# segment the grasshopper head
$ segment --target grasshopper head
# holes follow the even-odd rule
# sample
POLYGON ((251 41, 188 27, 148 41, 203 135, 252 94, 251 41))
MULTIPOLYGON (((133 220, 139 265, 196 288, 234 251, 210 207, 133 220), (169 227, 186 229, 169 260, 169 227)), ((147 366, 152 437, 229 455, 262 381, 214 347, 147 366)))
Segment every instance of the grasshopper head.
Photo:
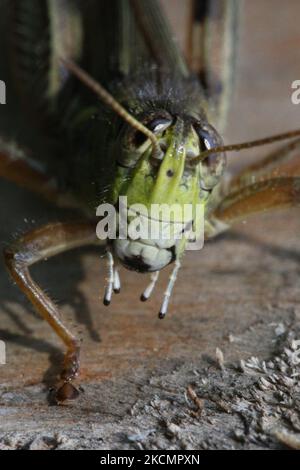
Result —
POLYGON ((203 204, 224 169, 224 156, 212 156, 210 161, 194 166, 189 166, 189 161, 200 154, 201 150, 220 144, 220 139, 214 128, 178 116, 173 117, 166 112, 153 116, 145 123, 156 135, 161 151, 160 155, 154 155, 150 141, 142 134, 129 129, 123 140, 125 143, 118 157, 118 174, 114 190, 114 200, 126 197, 127 208, 122 207, 122 220, 126 220, 128 229, 126 237, 118 238, 113 243, 115 254, 125 267, 141 272, 159 271, 167 265, 180 258, 184 251, 188 240, 204 229, 203 222, 200 226, 196 218, 196 204, 203 204))

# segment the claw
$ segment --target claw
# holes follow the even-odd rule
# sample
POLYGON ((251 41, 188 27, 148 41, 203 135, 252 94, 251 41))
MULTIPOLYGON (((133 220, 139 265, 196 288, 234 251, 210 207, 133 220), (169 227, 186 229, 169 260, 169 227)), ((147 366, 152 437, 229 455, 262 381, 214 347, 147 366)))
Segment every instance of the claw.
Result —
POLYGON ((78 398, 79 394, 79 392, 76 387, 69 382, 65 382, 56 390, 55 397, 57 404, 59 404, 69 400, 74 400, 78 398))

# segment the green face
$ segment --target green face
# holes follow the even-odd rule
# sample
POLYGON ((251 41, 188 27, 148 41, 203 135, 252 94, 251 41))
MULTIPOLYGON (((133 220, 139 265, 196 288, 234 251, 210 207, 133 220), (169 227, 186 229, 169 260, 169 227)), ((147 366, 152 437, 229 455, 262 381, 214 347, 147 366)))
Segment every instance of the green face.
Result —
POLYGON ((127 240, 115 240, 114 245, 116 254, 123 264, 132 269, 139 271, 157 271, 181 256, 185 249, 189 230, 194 229, 197 233, 205 228, 196 222, 196 205, 204 202, 208 193, 201 189, 201 165, 193 166, 188 164, 192 158, 198 156, 201 151, 201 140, 192 123, 186 124, 183 119, 178 117, 174 120, 156 120, 154 131, 162 150, 161 158, 153 159, 152 154, 152 146, 146 138, 138 145, 124 150, 123 166, 119 166, 117 176, 113 190, 115 204, 120 196, 127 196, 127 206, 134 209, 127 213, 127 221, 129 225, 139 213, 142 225, 148 222, 154 230, 150 231, 147 224, 147 239, 141 235, 140 239, 131 240, 129 235, 127 240))

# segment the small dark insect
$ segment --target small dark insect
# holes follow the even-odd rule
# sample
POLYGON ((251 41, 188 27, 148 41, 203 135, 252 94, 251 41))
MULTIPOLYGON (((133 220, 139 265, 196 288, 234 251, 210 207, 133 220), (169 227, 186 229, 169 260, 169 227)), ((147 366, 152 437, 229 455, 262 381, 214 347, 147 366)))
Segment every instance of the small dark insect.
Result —
MULTIPOLYGON (((193 3, 193 28, 203 35, 191 34, 190 56, 186 62, 173 40, 173 36, 156 0, 64 1, 38 2, 34 0, 17 0, 10 3, 11 15, 9 29, 13 67, 8 69, 16 79, 24 103, 40 122, 35 125, 36 133, 51 142, 42 150, 33 144, 30 154, 2 137, 0 141, 0 170, 2 176, 38 193, 58 205, 79 208, 85 216, 85 221, 48 224, 25 234, 4 250, 6 267, 18 286, 67 347, 62 371, 55 391, 57 403, 78 397, 78 392, 72 381, 79 375, 80 342, 65 326, 59 316, 56 305, 32 278, 28 269, 35 263, 73 248, 88 245, 105 245, 107 258, 108 274, 103 303, 109 306, 113 293, 120 293, 119 264, 136 271, 151 274, 151 280, 140 299, 146 301, 152 293, 161 270, 169 264, 174 265, 158 316, 164 319, 184 252, 194 232, 196 238, 203 231, 206 238, 214 237, 248 215, 275 208, 297 206, 300 201, 300 178, 292 174, 276 175, 272 169, 283 162, 300 143, 300 130, 258 140, 234 145, 223 145, 219 132, 211 125, 212 108, 217 112, 213 123, 223 121, 228 95, 228 72, 234 65, 228 62, 235 54, 228 54, 228 46, 233 52, 239 1, 199 0, 193 3), (197 220, 194 211, 190 220, 145 218, 153 224, 162 221, 171 232, 170 237, 134 238, 129 235, 102 242, 96 234, 96 208, 103 202, 110 203, 115 209, 121 197, 127 197, 129 205, 138 204, 148 208, 156 204, 177 205, 181 208, 188 204, 195 208, 199 202, 204 208, 204 221, 197 220), (238 174, 224 184, 225 153, 279 141, 293 138, 284 148, 238 174), (211 36, 216 37, 221 66, 218 81, 212 72, 209 57, 213 54, 211 36), (200 46, 207 52, 201 59, 198 54, 200 46), (187 62, 194 65, 195 74, 190 71, 187 62), (217 17, 218 31, 213 26, 217 17)), ((189 394, 201 412, 201 404, 190 388, 189 394)), ((128 210, 125 220, 130 224, 132 215, 128 210)))

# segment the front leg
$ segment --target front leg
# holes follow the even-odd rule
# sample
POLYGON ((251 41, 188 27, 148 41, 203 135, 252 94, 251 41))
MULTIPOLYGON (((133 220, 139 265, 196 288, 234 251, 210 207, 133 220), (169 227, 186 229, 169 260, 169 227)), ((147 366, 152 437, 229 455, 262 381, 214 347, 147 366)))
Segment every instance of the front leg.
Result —
POLYGON ((211 238, 226 230, 231 226, 255 214, 262 213, 273 210, 300 206, 300 177, 281 177, 260 181, 251 185, 242 186, 238 189, 230 192, 220 200, 213 210, 208 216, 206 230, 206 238, 211 238))
POLYGON ((32 156, 28 150, 21 147, 19 145, 0 136, 0 177, 15 183, 19 186, 27 189, 40 195, 49 201, 59 206, 71 208, 78 207, 78 203, 69 193, 65 193, 60 190, 57 183, 54 178, 46 173, 46 169, 32 156))
POLYGON ((59 318, 59 313, 57 307, 49 297, 32 278, 28 268, 33 264, 42 260, 63 252, 84 245, 95 244, 98 240, 96 236, 95 225, 89 222, 85 222, 79 223, 71 222, 69 223, 52 223, 31 231, 24 235, 10 246, 4 250, 4 257, 7 268, 15 282, 24 293, 35 308, 40 314, 49 324, 63 341, 67 348, 64 360, 63 369, 60 375, 60 380, 57 386, 56 393, 56 398, 57 402, 63 402, 64 400, 77 398, 78 393, 77 389, 71 383, 79 372, 79 361, 80 345, 79 341, 68 329, 59 318))
POLYGON ((286 144, 270 153, 263 159, 253 163, 240 171, 240 172, 231 179, 230 184, 230 190, 232 191, 254 183, 268 179, 268 180, 280 177, 288 177, 299 176, 300 172, 300 161, 299 157, 300 143, 300 139, 298 138, 286 144))

